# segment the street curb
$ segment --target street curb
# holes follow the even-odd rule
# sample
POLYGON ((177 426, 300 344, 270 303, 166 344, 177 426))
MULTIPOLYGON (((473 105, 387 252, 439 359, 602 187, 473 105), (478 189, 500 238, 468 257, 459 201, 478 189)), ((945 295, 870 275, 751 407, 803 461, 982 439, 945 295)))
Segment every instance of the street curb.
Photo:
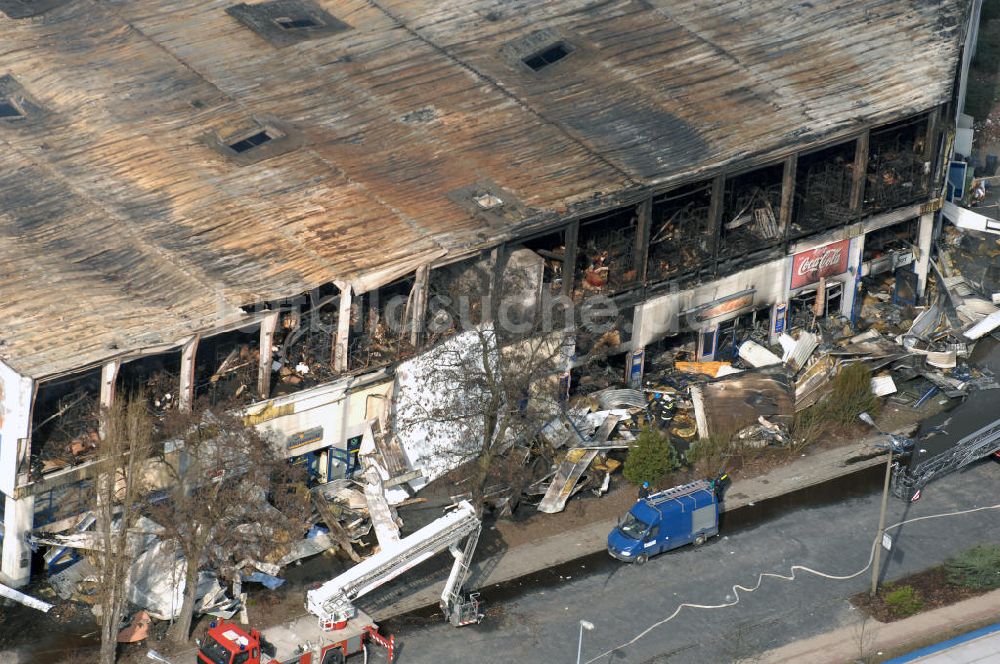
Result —
MULTIPOLYGON (((777 468, 770 473, 733 483, 727 490, 727 494, 738 498, 724 500, 722 507, 723 513, 754 505, 852 475, 884 463, 883 454, 847 465, 844 460, 852 456, 844 454, 847 448, 835 448, 777 468), (807 475, 807 465, 825 457, 840 461, 814 468, 807 475)), ((509 582, 604 551, 608 534, 615 521, 601 519, 574 530, 564 531, 529 544, 514 548, 502 554, 491 573, 473 589, 481 592, 497 585, 509 582), (567 546, 567 541, 575 543, 575 546, 567 546)), ((387 607, 369 611, 376 621, 385 621, 416 611, 436 607, 440 590, 436 584, 431 588, 427 588, 402 599, 387 607)), ((848 446, 854 451, 858 447, 848 446)))
MULTIPOLYGON (((890 623, 874 622, 867 628, 875 632, 870 644, 866 649, 868 653, 905 654, 915 654, 913 650, 954 634, 956 629, 977 628, 996 622, 1000 615, 1000 589, 947 606, 938 608, 890 623)), ((780 664, 807 661, 854 662, 859 660, 859 645, 858 626, 847 626, 807 639, 797 641, 763 653, 759 660, 760 664, 780 664)))

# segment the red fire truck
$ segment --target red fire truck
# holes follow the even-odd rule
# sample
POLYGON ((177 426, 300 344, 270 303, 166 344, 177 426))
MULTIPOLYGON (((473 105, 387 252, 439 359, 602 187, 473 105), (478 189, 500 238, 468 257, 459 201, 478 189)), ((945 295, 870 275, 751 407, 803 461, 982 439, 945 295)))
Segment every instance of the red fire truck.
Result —
POLYGON ((199 644, 197 664, 343 664, 351 655, 362 654, 366 663, 368 658, 367 645, 372 642, 386 649, 388 662, 393 663, 395 655, 395 640, 393 636, 385 637, 378 632, 378 626, 365 614, 359 611, 357 616, 351 620, 340 630, 322 631, 314 618, 308 617, 271 629, 266 637, 255 629, 246 630, 234 623, 225 621, 212 622, 204 638, 199 644), (310 640, 303 641, 303 635, 308 635, 310 640))

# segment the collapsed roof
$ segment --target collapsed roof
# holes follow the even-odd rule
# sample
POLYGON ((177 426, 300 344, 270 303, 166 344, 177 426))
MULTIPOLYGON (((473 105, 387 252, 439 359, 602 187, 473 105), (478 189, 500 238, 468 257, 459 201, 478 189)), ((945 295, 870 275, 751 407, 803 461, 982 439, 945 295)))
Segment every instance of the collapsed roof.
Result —
POLYGON ((190 334, 218 326, 255 302, 291 297, 330 282, 352 283, 360 291, 385 283, 425 262, 460 257, 555 219, 632 201, 652 188, 753 157, 775 156, 850 130, 923 111, 949 100, 968 0, 846 0, 842 2, 643 0, 521 2, 506 0, 275 0, 250 6, 210 0, 0 2, 0 137, 5 155, 0 162, 0 358, 23 374, 41 378, 84 367, 143 348, 177 344, 190 334), (497 209, 481 210, 473 199, 486 193, 503 201, 497 209))

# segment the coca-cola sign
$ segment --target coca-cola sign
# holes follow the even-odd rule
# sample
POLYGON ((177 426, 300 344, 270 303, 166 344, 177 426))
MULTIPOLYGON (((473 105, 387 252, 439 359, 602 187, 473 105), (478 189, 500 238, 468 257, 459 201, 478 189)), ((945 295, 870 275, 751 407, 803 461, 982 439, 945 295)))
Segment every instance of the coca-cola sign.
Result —
POLYGON ((817 282, 822 277, 827 277, 841 274, 848 269, 850 240, 843 240, 816 249, 796 254, 793 258, 791 285, 792 290, 817 282))

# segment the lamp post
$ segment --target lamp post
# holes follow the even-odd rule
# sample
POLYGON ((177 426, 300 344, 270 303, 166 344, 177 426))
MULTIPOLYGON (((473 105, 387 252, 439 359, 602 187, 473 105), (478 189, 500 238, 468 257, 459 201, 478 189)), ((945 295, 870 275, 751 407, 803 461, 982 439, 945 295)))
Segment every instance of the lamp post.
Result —
POLYGON ((887 507, 893 453, 895 445, 894 437, 878 428, 871 416, 867 412, 863 412, 858 415, 860 419, 874 428, 880 433, 890 437, 889 453, 887 459, 880 513, 878 530, 873 562, 872 569, 870 596, 874 598, 877 592, 878 578, 880 567, 880 554, 884 537, 885 519, 887 507))
POLYGON ((577 664, 581 663, 583 630, 592 631, 594 628, 594 624, 586 620, 581 619, 579 622, 580 627, 578 645, 577 664))

